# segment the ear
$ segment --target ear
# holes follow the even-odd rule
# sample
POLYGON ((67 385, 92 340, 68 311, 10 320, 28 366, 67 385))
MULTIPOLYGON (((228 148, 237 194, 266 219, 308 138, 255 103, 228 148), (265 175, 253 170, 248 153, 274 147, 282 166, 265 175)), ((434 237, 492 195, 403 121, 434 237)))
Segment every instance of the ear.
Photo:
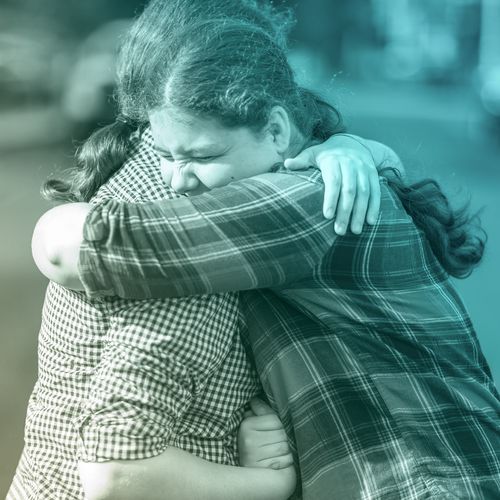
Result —
POLYGON ((266 127, 266 131, 271 135, 271 139, 276 148, 278 154, 283 155, 288 149, 290 145, 292 128, 289 116, 286 110, 280 106, 274 106, 270 112, 266 127))

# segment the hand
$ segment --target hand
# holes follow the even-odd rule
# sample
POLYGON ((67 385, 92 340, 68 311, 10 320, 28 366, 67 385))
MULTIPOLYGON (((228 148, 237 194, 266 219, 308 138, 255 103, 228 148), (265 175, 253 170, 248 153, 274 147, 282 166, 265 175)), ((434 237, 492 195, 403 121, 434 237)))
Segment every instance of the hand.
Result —
POLYGON ((378 172, 370 150, 361 141, 347 135, 338 135, 332 137, 323 143, 306 149, 293 159, 286 159, 284 163, 286 168, 293 170, 299 170, 314 166, 321 170, 325 187, 323 211, 326 218, 335 218, 334 230, 337 234, 341 235, 345 234, 350 221, 351 231, 356 234, 360 234, 366 217, 367 224, 376 224, 380 207, 380 189, 378 172))
POLYGON ((266 404, 258 398, 253 398, 250 402, 251 410, 245 413, 245 417, 240 426, 238 436, 238 445, 240 461, 240 465, 246 467, 255 467, 277 469, 285 469, 293 467, 293 458, 288 443, 287 437, 282 423, 276 413, 266 404))

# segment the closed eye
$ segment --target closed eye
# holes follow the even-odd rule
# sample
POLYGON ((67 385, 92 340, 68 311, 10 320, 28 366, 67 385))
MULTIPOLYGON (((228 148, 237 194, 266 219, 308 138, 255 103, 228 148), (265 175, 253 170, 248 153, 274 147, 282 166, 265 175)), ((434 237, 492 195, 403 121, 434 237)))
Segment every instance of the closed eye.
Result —
POLYGON ((201 162, 199 163, 208 162, 213 160, 218 157, 216 156, 207 156, 203 157, 195 157, 191 158, 191 161, 196 162, 201 162))

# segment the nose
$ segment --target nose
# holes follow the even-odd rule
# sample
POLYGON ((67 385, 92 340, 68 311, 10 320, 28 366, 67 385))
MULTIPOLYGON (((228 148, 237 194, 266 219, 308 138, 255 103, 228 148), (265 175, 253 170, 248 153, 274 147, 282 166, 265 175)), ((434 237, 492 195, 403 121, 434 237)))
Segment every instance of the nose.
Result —
POLYGON ((194 173, 190 165, 181 165, 176 163, 173 169, 171 181, 171 186, 176 192, 181 193, 185 193, 195 189, 198 187, 200 182, 194 173))

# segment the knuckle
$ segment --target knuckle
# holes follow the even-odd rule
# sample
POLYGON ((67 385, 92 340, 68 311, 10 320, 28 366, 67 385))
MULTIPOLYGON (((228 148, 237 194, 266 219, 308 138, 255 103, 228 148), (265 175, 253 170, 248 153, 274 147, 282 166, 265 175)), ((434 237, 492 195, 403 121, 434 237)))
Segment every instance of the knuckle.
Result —
POLYGON ((362 184, 358 186, 357 194, 358 193, 359 195, 363 195, 365 196, 369 194, 370 190, 368 186, 364 184, 362 184))
POLYGON ((244 433, 248 432, 251 428, 251 423, 249 418, 247 418, 242 421, 240 425, 239 430, 240 433, 244 433))
POLYGON ((274 414, 269 414, 269 420, 270 424, 274 425, 281 426, 281 421, 277 415, 273 413, 274 414))
POLYGON ((289 451, 289 447, 287 442, 282 442, 284 443, 280 443, 278 452, 283 455, 287 454, 289 451))
POLYGON ((355 195, 356 191, 356 189, 352 186, 348 185, 350 186, 344 186, 342 189, 342 195, 345 196, 352 197, 355 195))
POLYGON ((341 178, 340 174, 336 171, 331 171, 330 174, 329 181, 328 179, 328 184, 336 188, 341 184, 341 178))
POLYGON ((347 227, 348 223, 348 218, 346 217, 337 217, 336 222, 336 227, 340 228, 339 229, 347 227))
POLYGON ((242 443, 245 448, 249 448, 253 446, 255 442, 250 436, 246 436, 242 439, 242 443))

